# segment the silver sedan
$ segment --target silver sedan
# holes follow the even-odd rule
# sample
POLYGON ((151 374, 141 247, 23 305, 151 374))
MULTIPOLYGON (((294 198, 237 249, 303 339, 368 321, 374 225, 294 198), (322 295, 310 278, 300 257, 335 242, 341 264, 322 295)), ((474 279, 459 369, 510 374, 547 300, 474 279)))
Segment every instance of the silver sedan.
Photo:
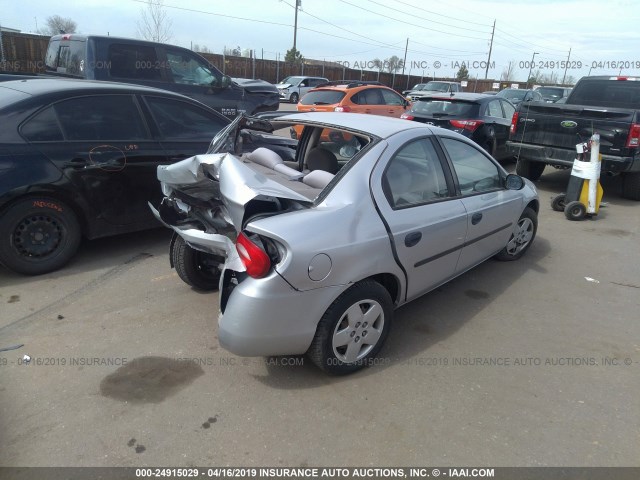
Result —
POLYGON ((516 261, 531 245, 536 235, 539 201, 535 187, 528 180, 507 173, 490 155, 466 138, 451 131, 380 116, 338 113, 308 113, 281 117, 270 122, 240 118, 214 139, 209 152, 157 170, 166 198, 155 214, 176 232, 170 256, 181 277, 192 286, 217 285, 220 293, 219 341, 226 350, 245 356, 305 354, 324 371, 339 374, 352 372, 370 364, 388 337, 396 308, 432 290, 490 258, 516 261), (274 152, 264 147, 240 156, 239 128, 277 128, 303 126, 293 161, 284 161, 274 152))

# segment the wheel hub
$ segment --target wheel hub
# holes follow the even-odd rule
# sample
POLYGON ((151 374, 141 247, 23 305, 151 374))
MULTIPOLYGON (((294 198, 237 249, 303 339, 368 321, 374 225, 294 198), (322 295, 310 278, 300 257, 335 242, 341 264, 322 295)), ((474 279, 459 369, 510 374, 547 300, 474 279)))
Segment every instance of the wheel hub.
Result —
POLYGON ((62 225, 54 217, 43 215, 34 215, 23 219, 16 227, 13 234, 13 244, 21 256, 30 257, 45 257, 55 251, 60 245, 64 230, 62 225))

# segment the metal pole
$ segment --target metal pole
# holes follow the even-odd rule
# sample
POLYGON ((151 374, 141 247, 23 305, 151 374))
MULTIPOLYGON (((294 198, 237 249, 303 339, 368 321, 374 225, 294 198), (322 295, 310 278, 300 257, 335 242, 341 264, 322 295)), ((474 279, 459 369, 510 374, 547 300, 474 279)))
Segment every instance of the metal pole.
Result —
POLYGON ((402 75, 404 75, 406 61, 408 46, 409 38, 407 38, 406 44, 404 57, 402 71, 402 75))
POLYGON ((488 76, 488 72, 491 56, 492 51, 492 47, 494 36, 496 20, 494 19, 492 34, 491 39, 490 48, 488 56, 487 65, 485 72, 485 80, 486 80, 488 76))
POLYGON ((528 89, 529 83, 529 81, 534 63, 534 61, 536 54, 540 53, 538 52, 534 52, 532 58, 530 66, 530 70, 528 74, 526 84, 525 89, 528 89))
POLYGON ((280 82, 279 81, 279 53, 277 53, 276 60, 276 83, 280 82))
POLYGON ((566 64, 564 73, 562 83, 562 85, 564 85, 566 76, 567 70, 569 63, 570 56, 571 52, 571 48, 570 48, 567 60, 567 64, 566 64))
POLYGON ((294 29, 293 50, 294 55, 296 51, 297 30, 298 13, 298 9, 301 5, 301 0, 296 0, 295 11, 294 29))

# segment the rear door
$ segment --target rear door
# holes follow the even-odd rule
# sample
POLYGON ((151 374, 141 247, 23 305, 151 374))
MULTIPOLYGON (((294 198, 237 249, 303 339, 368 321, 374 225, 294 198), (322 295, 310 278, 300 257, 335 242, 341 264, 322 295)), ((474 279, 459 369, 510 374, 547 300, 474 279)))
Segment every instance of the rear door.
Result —
POLYGON ((504 173, 499 165, 477 146, 458 139, 441 136, 440 140, 453 169, 457 183, 457 192, 466 212, 467 231, 464 245, 456 269, 457 274, 463 272, 495 254, 506 245, 516 224, 523 207, 521 195, 518 191, 508 190, 503 187, 503 179, 504 173))
POLYGON ((454 197, 450 174, 441 162, 436 145, 430 137, 411 139, 412 133, 408 132, 403 136, 406 140, 388 154, 388 160, 379 163, 372 176, 371 185, 374 199, 386 224, 397 259, 406 273, 407 279, 407 300, 415 298, 453 277, 467 231, 467 212, 461 200, 454 197))
POLYGON ((80 96, 58 102, 42 110, 22 125, 20 133, 52 161, 76 187, 79 194, 94 211, 97 218, 118 226, 153 223, 153 218, 147 205, 147 201, 160 198, 161 194, 156 177, 156 166, 166 163, 166 156, 160 144, 152 138, 133 95, 114 94, 80 96), (61 134, 43 137, 38 134, 44 124, 60 126, 61 134))

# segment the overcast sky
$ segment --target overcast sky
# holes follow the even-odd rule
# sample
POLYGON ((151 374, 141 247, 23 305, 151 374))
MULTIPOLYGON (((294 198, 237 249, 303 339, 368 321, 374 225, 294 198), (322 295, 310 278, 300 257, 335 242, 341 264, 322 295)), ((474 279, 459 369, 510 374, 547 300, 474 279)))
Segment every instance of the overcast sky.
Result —
MULTIPOLYGON (((489 77, 498 78, 510 61, 516 62, 516 80, 525 80, 532 57, 536 51, 534 72, 540 66, 543 73, 557 72, 561 80, 565 66, 551 63, 567 60, 571 48, 568 74, 576 79, 587 74, 619 74, 640 75, 639 0, 458 0, 454 1, 394 0, 302 0, 298 18, 297 47, 306 58, 346 62, 352 67, 393 56, 404 57, 408 38, 406 73, 429 76, 452 76, 464 60, 472 76, 484 77, 487 58, 494 19, 496 23, 489 77)), ((258 56, 274 60, 280 52, 281 59, 293 43, 294 0, 191 0, 187 1, 164 0, 165 9, 172 24, 172 44, 188 47, 197 44, 208 48, 215 53, 221 53, 225 46, 256 50, 258 56)), ((145 0, 92 0, 56 2, 48 0, 0 0, 0 26, 31 32, 44 25, 48 16, 59 15, 77 21, 79 32, 87 34, 109 34, 113 36, 138 37, 137 26, 145 0)))

